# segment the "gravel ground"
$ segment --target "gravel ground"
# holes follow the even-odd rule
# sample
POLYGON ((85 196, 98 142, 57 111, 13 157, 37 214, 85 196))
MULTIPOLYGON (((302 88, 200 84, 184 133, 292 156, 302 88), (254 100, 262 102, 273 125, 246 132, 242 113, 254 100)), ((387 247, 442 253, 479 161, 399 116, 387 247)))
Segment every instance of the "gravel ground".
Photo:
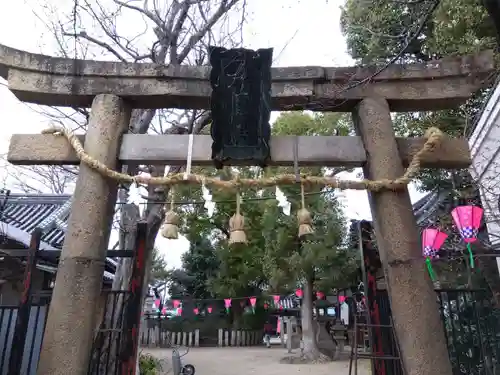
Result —
MULTIPOLYGON (((348 375, 349 360, 344 360, 337 361, 326 364, 300 364, 296 365, 288 364, 280 364, 278 360, 288 355, 286 349, 280 348, 273 348, 269 349, 262 347, 242 347, 240 348, 193 348, 186 356, 182 358, 184 364, 190 363, 196 367, 196 375, 249 375, 253 374, 270 375, 289 375, 300 374, 304 375, 308 374, 321 375, 348 375)), ((167 362, 165 374, 168 373, 172 374, 170 363, 171 361, 171 350, 167 349, 143 349, 143 353, 149 353, 167 362)), ((368 361, 358 361, 358 375, 367 375, 371 374, 368 361)))

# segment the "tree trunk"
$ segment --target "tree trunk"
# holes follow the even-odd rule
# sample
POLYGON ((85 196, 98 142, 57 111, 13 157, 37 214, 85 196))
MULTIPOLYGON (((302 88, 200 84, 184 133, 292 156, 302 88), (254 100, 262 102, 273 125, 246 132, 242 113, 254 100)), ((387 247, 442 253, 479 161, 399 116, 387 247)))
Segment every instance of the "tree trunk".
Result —
POLYGON ((232 323, 231 325, 233 330, 237 330, 241 329, 243 316, 244 308, 240 305, 240 301, 233 301, 233 305, 231 308, 232 319, 232 323))
MULTIPOLYGON (((133 250, 135 245, 136 229, 136 225, 140 218, 139 208, 134 204, 123 204, 121 208, 120 223, 120 235, 119 237, 120 249, 133 250)), ((106 369, 107 373, 115 373, 115 368, 117 364, 115 354, 118 353, 120 343, 118 341, 121 336, 120 332, 108 331, 111 339, 106 335, 100 337, 97 330, 97 345, 101 345, 101 358, 94 357, 94 362, 100 365, 99 370, 106 369)), ((106 314, 99 323, 99 326, 107 329, 114 329, 120 327, 123 323, 124 294, 119 294, 115 295, 111 294, 106 301, 106 314)), ((133 258, 122 258, 119 261, 111 289, 113 291, 126 291, 129 287, 129 282, 131 275, 133 258)), ((123 188, 119 193, 119 202, 126 202, 128 194, 123 188)), ((94 352, 94 356, 99 352, 94 352)))
POLYGON ((318 345, 316 331, 314 327, 313 312, 313 281, 308 277, 303 287, 303 297, 301 309, 302 336, 303 346, 302 357, 310 361, 316 361, 320 359, 321 355, 318 345))

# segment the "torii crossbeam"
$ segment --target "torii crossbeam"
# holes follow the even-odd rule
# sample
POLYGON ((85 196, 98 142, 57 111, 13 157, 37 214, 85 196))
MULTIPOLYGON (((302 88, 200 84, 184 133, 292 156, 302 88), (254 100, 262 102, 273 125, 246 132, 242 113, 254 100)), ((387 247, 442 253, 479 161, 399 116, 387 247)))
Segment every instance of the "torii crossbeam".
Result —
MULTIPOLYGON (((357 137, 274 137, 271 141, 271 157, 274 165, 291 165, 294 159, 293 148, 297 141, 300 165, 363 167, 366 178, 391 180, 403 174, 403 169, 423 144, 423 139, 395 139, 390 111, 419 111, 451 108, 467 100, 494 68, 491 51, 473 56, 450 58, 424 64, 392 65, 376 76, 377 67, 359 67, 337 68, 311 67, 277 68, 272 70, 272 109, 280 110, 352 111, 357 137)), ((22 101, 47 105, 92 107, 87 134, 83 136, 87 153, 113 170, 123 164, 183 164, 187 156, 188 136, 122 135, 127 132, 132 108, 166 108, 205 109, 209 107, 210 88, 208 77, 210 68, 64 59, 38 55, 0 46, 0 75, 8 80, 9 89, 22 101)), ((117 186, 86 165, 81 165, 45 333, 38 371, 39 375, 86 374, 93 339, 97 310, 94 302, 100 292, 101 280, 117 190, 117 186)), ((370 199, 377 239, 388 285, 396 333, 400 343, 402 359, 407 375, 450 375, 451 368, 439 312, 433 302, 436 298, 423 262, 413 262, 420 255, 419 236, 407 188, 396 191, 371 192, 370 199)), ((8 160, 14 164, 77 164, 78 160, 64 138, 45 135, 13 135, 8 160)), ((444 138, 439 149, 425 156, 422 166, 432 168, 465 168, 471 163, 467 140, 444 138)), ((194 136, 193 164, 210 165, 210 137, 194 136)))

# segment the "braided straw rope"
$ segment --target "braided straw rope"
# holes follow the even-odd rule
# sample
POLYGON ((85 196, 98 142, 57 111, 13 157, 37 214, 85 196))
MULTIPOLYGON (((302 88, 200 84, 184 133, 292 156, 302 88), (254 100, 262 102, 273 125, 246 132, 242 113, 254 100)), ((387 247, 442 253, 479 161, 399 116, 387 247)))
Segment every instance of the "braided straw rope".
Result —
POLYGON ((167 176, 155 177, 138 175, 134 176, 112 170, 86 153, 81 143, 75 134, 62 127, 53 127, 43 131, 42 134, 53 134, 57 136, 64 136, 72 146, 77 156, 81 162, 102 175, 113 180, 124 183, 134 183, 159 186, 171 186, 183 184, 200 184, 222 189, 233 190, 241 187, 254 188, 262 188, 280 185, 294 185, 298 182, 307 185, 316 185, 344 190, 348 189, 377 191, 386 190, 398 190, 409 184, 420 170, 422 157, 427 153, 432 151, 439 146, 444 135, 439 129, 432 127, 427 130, 424 136, 426 141, 422 148, 414 156, 404 174, 394 180, 385 179, 377 180, 341 180, 329 177, 313 176, 301 176, 299 182, 293 173, 253 179, 243 179, 237 178, 227 181, 221 180, 215 177, 192 174, 187 176, 183 173, 174 174, 167 176))

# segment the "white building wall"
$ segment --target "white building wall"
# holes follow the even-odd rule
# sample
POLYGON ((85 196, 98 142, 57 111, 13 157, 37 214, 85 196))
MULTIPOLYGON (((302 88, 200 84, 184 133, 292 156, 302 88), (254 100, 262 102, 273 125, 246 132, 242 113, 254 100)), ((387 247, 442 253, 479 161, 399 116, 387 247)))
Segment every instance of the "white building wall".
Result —
MULTIPOLYGON (((485 107, 476 127, 474 132, 470 138, 469 143, 472 159, 471 173, 473 178, 478 181, 481 198, 485 212, 484 217, 487 227, 491 244, 500 245, 500 211, 499 207, 500 199, 500 84, 498 84, 485 107)), ((500 258, 497 258, 497 262, 500 271, 500 258)))

